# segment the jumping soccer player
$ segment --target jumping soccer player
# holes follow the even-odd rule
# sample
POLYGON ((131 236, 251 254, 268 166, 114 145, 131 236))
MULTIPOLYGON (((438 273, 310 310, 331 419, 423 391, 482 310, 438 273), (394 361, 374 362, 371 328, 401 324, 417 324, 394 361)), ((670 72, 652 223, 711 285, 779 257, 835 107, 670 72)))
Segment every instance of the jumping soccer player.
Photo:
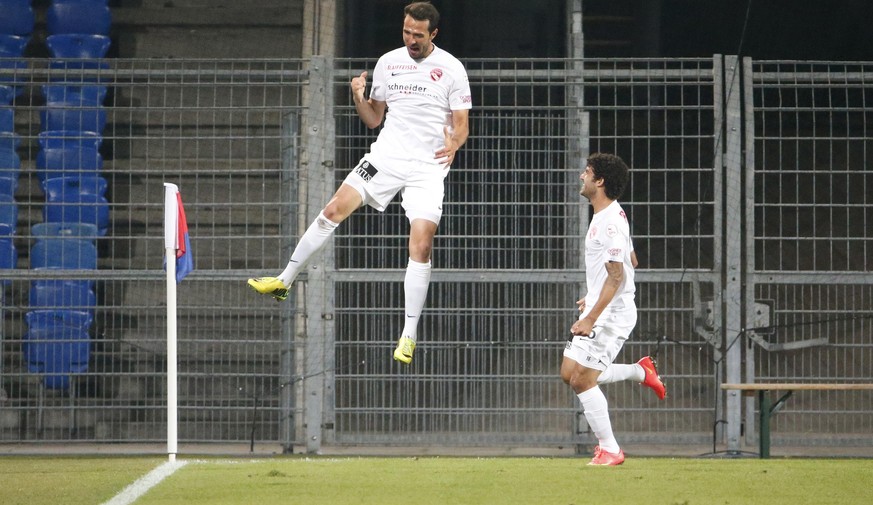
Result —
POLYGON ((349 174, 328 203, 300 239, 285 270, 277 277, 262 277, 248 280, 248 284, 259 293, 268 294, 279 300, 287 299, 288 290, 307 261, 322 248, 340 223, 365 204, 382 212, 399 191, 409 224, 409 257, 404 284, 405 298, 405 324, 393 355, 394 360, 410 364, 416 344, 417 329, 430 283, 432 244, 442 213, 444 181, 457 152, 467 140, 469 111, 472 107, 472 96, 465 68, 455 57, 433 44, 438 32, 439 12, 428 2, 415 2, 405 7, 402 33, 405 46, 384 54, 375 66, 370 97, 365 99, 367 71, 350 80, 351 93, 360 119, 371 129, 385 122, 370 151, 349 174))

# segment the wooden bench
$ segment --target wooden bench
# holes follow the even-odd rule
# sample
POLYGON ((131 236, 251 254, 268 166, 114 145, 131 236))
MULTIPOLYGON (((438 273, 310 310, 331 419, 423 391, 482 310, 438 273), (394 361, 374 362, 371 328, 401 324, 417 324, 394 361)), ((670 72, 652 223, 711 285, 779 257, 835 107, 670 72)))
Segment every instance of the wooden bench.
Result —
POLYGON ((759 431, 759 458, 770 458, 770 419, 793 393, 794 391, 809 390, 873 390, 873 384, 857 383, 741 383, 731 384, 721 384, 721 390, 740 390, 744 396, 749 396, 757 392, 758 397, 760 426, 759 431), (769 391, 782 391, 786 392, 773 404, 768 394, 769 391))

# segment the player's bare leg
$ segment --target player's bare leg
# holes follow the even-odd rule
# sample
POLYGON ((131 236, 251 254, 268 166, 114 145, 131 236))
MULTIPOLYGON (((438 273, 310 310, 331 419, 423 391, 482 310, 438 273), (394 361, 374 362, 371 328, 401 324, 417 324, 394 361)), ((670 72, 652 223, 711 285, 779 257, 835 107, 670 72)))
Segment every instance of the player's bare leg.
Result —
POLYGON ((362 199, 357 190, 343 183, 328 203, 301 237, 284 271, 278 277, 260 277, 247 280, 249 287, 262 294, 269 294, 280 301, 287 298, 288 290, 301 270, 312 256, 322 249, 339 225, 343 221, 362 205, 362 199))

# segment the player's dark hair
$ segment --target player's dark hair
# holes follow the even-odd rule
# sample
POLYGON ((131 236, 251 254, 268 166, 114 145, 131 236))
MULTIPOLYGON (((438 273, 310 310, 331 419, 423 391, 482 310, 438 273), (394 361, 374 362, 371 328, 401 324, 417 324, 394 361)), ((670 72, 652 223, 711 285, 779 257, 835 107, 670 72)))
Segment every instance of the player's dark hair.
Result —
POLYGON ((617 155, 606 153, 593 153, 588 157, 587 166, 591 166, 595 177, 604 181, 604 188, 606 196, 612 200, 617 200, 622 194, 629 181, 629 169, 625 162, 617 155))
POLYGON ((406 6, 404 10, 404 16, 408 15, 417 21, 428 21, 428 33, 432 33, 438 27, 440 19, 440 15, 436 8, 428 1, 421 1, 412 3, 406 6))

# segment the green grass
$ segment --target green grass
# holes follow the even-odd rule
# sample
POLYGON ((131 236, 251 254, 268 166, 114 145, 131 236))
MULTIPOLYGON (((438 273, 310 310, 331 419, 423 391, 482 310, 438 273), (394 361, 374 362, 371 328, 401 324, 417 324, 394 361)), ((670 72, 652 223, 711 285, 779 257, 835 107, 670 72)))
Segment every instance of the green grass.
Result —
MULTIPOLYGON (((629 458, 623 466, 611 468, 586 467, 584 458, 385 458, 280 457, 269 459, 215 459, 193 460, 136 501, 137 505, 182 504, 194 505, 363 504, 408 504, 412 505, 453 504, 551 504, 716 505, 759 504, 769 505, 830 504, 873 504, 873 460, 843 459, 699 459, 629 458)), ((61 459, 11 458, 0 460, 0 503, 5 505, 96 504, 104 503, 130 483, 166 460, 155 458, 65 458, 61 459), (4 483, 11 478, 13 487, 4 483)))

